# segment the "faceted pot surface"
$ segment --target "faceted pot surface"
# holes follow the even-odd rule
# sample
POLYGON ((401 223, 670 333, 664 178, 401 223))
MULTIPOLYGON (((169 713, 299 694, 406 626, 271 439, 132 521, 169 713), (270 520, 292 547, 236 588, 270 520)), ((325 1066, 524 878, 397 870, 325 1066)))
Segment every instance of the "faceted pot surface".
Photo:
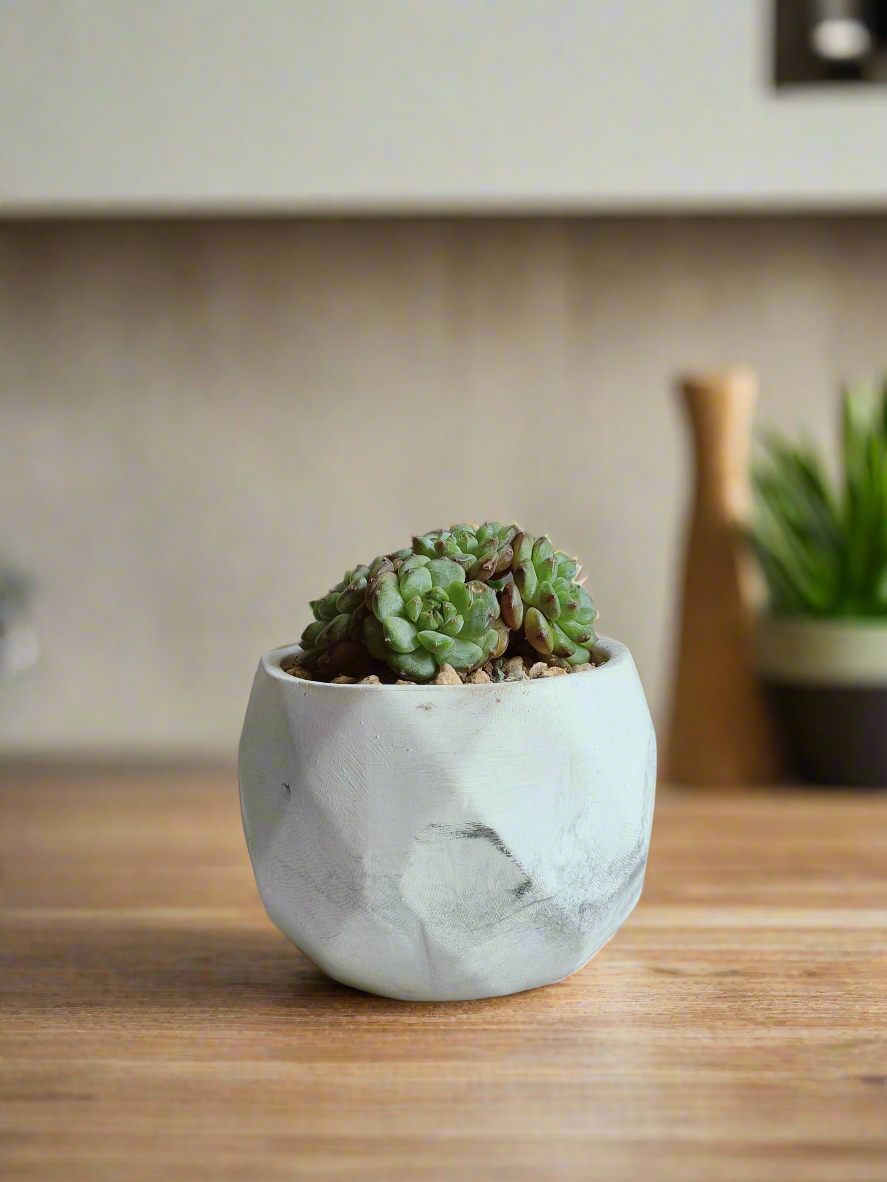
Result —
POLYGON ((585 964, 625 921, 641 893, 652 823, 656 764, 655 734, 633 660, 625 646, 602 637, 594 651, 607 661, 595 670, 547 679, 462 686, 337 685, 296 680, 280 668, 295 647, 274 650, 259 662, 239 746, 243 826, 259 890, 270 919, 320 968, 339 982, 384 996, 413 1000, 457 1000, 508 994, 561 980, 585 964))

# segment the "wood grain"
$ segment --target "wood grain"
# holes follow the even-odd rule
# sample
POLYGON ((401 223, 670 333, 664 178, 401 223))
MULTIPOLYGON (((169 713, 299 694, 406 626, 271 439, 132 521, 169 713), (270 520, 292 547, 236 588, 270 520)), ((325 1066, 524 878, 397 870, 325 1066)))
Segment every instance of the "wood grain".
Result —
POLYGON ((442 1005, 397 1003, 353 992, 327 981, 277 933, 260 909, 242 839, 233 776, 66 775, 16 776, 0 785, 2 1039, 0 1043, 0 1176, 6 1182, 121 1179, 408 1182, 637 1180, 880 1182, 887 1176, 887 797, 796 792, 739 795, 660 792, 645 894, 632 919, 590 966, 560 985, 500 1000, 442 1005))

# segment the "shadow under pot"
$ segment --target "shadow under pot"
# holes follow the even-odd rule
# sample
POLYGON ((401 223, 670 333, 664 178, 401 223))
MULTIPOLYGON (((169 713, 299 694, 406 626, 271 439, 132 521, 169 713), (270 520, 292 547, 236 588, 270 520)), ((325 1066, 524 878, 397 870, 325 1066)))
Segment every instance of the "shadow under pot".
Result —
POLYGON ((887 621, 762 617, 759 628, 759 664, 789 756, 800 776, 814 784, 854 787, 887 787, 887 621))

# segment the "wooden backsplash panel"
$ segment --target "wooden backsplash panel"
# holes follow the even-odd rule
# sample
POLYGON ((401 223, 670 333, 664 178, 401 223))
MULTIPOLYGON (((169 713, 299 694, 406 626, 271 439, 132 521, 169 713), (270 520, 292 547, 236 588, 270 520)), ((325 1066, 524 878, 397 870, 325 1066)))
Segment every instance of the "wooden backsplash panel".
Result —
POLYGON ((583 557, 606 631, 632 646, 657 716, 664 705, 672 634, 678 533, 687 491, 687 447, 670 383, 679 369, 744 361, 760 368, 767 420, 824 434, 833 426, 835 378, 887 365, 887 218, 841 220, 307 221, 6 224, 0 238, 0 543, 40 580, 35 613, 45 652, 39 668, 0 689, 0 751, 68 750, 230 753, 234 748, 254 666, 262 650, 296 638, 306 618, 306 600, 361 561, 423 529, 466 516, 514 517, 583 557))

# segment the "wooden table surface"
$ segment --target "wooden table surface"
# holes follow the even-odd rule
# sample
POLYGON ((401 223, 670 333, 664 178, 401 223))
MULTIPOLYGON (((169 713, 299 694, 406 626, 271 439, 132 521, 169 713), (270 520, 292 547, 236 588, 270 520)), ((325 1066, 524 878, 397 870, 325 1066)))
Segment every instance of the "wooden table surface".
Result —
POLYGON ((447 1004, 401 1003, 360 994, 326 980, 271 926, 259 903, 244 846, 235 782, 227 775, 97 774, 8 775, 0 784, 0 989, 0 1178, 11 1180, 352 1180, 362 1182, 582 1181, 883 1182, 887 1177, 887 795, 678 793, 661 788, 644 898, 626 926, 589 966, 560 985, 503 999, 447 1004))

